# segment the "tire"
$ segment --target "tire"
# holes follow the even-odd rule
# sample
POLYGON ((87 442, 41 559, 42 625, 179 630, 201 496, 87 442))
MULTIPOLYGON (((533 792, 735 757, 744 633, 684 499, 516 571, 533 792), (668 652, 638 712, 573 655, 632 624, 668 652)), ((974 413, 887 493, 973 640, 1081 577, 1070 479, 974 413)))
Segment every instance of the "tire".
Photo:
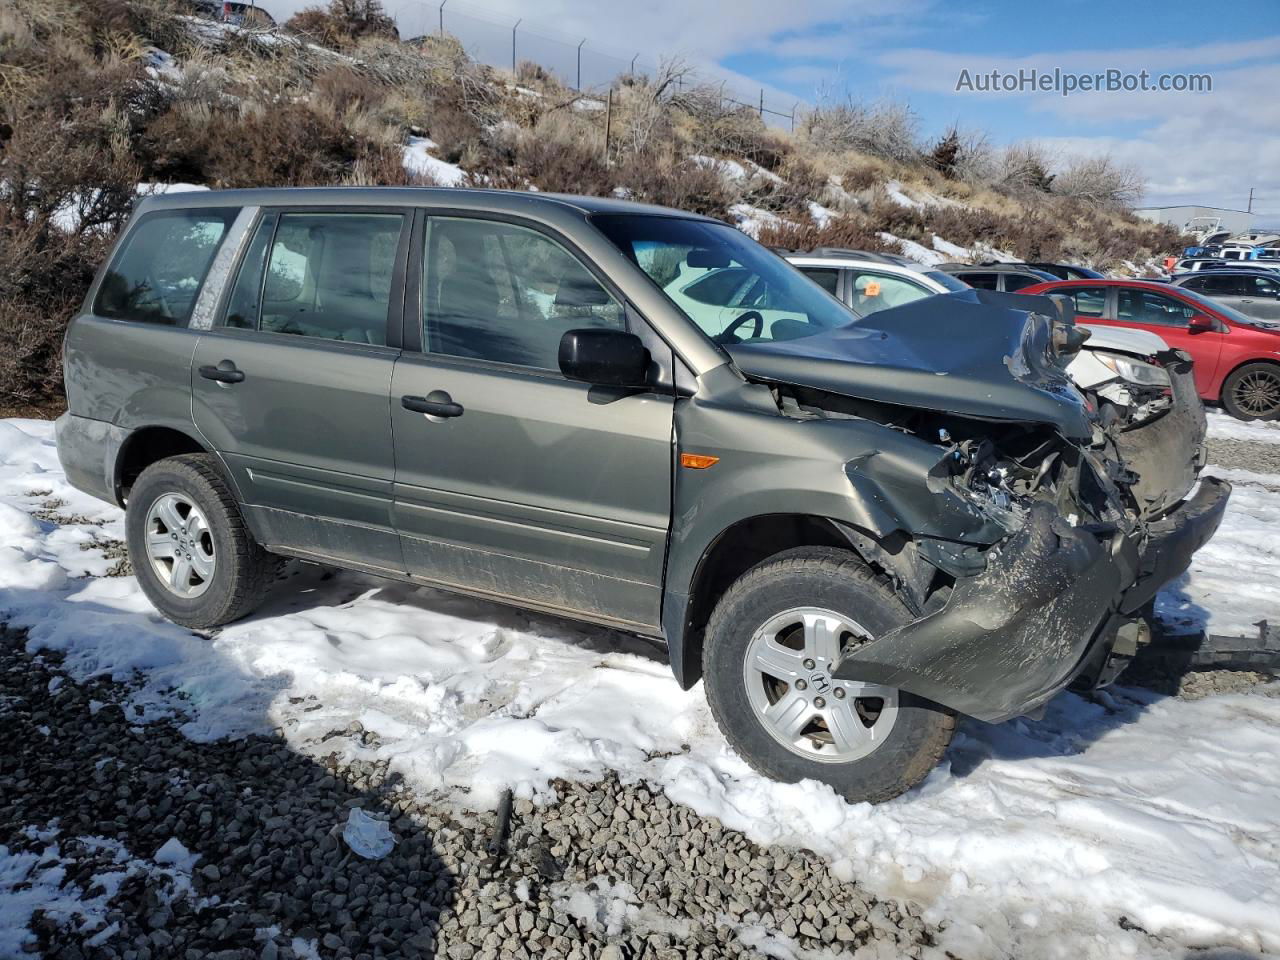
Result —
POLYGON ((239 507, 213 456, 206 454, 188 454, 157 461, 142 472, 128 495, 126 526, 129 555, 140 586, 158 611, 173 622, 194 629, 205 629, 236 621, 258 608, 279 569, 280 560, 260 547, 245 526, 239 507), (185 554, 190 570, 184 578, 178 565, 185 554), (162 556, 171 543, 172 551, 168 557, 162 556))
POLYGON ((920 782, 939 761, 951 739, 957 716, 950 710, 901 690, 833 681, 828 675, 832 647, 880 636, 913 618, 887 581, 850 552, 831 548, 798 548, 769 559, 746 573, 722 595, 708 623, 702 656, 706 696, 720 729, 739 756, 763 776, 788 783, 810 778, 827 783, 848 801, 878 803, 894 798, 920 782), (763 658, 783 665, 771 675, 757 668, 763 658), (807 710, 811 718, 792 740, 792 731, 807 710), (767 715, 781 711, 783 721, 771 723, 767 715), (777 675, 794 667, 790 683, 777 675), (845 691, 837 707, 837 687, 845 691))
POLYGON ((1224 408, 1234 417, 1243 420, 1273 420, 1280 416, 1280 364, 1257 362, 1245 364, 1231 373, 1224 381, 1221 397, 1224 408))

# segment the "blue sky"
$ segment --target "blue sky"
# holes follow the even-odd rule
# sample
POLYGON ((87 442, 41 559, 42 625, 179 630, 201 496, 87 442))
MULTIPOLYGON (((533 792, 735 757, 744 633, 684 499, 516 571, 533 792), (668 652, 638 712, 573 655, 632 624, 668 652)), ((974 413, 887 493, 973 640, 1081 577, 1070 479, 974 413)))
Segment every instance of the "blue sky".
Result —
MULTIPOLYGON (((679 53, 745 93, 764 87, 767 105, 786 110, 797 100, 812 103, 821 95, 906 99, 921 118, 922 133, 934 136, 953 124, 986 132, 994 144, 1034 139, 1063 161, 1074 155, 1106 152, 1141 169, 1148 181, 1147 205, 1195 202, 1243 209, 1251 185, 1261 221, 1280 225, 1280 0, 1165 0, 1159 3, 1126 3, 1113 0, 1057 0, 1047 3, 1006 0, 736 0, 732 3, 691 0, 489 0, 446 0, 445 26, 484 58, 505 63, 512 24, 520 17, 521 57, 550 62, 563 75, 575 70, 574 44, 585 39, 584 83, 639 54, 641 64, 679 53), (955 92, 959 70, 1015 72, 1021 67, 1089 73, 1111 68, 1135 72, 1212 74, 1212 93, 1077 93, 1067 99, 1053 93, 1001 94, 955 92)), ((402 34, 436 28, 438 0, 383 0, 403 21, 402 34)), ((285 16, 305 0, 267 0, 268 9, 285 16)))

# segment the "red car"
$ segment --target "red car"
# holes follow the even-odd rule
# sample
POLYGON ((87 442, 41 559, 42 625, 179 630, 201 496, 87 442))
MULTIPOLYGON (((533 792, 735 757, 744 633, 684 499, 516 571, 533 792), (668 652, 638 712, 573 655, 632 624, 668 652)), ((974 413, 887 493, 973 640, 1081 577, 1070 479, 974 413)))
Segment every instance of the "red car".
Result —
POLYGON ((1186 351, 1194 359, 1194 373, 1199 394, 1206 401, 1220 404, 1236 418, 1272 420, 1280 416, 1280 326, 1251 318, 1226 305, 1189 290, 1159 282, 1103 279, 1048 282, 1026 287, 1019 294, 1065 294, 1072 297, 1078 322, 1136 328, 1154 332, 1174 348, 1186 351))

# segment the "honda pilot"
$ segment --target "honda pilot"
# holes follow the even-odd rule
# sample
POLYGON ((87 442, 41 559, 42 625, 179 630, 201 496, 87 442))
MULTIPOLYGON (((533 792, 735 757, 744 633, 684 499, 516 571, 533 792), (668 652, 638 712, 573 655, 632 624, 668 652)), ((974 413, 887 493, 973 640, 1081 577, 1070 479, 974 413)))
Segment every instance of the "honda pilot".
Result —
POLYGON ((947 747, 959 713, 991 722, 1033 713, 1065 686, 1109 682, 1144 637, 1140 612, 1218 527, 1231 488, 1210 478, 1155 513, 1132 494, 1140 478, 1123 460, 1111 431, 1063 372, 1083 338, 1053 301, 964 290, 861 317, 742 232, 713 219, 616 200, 482 190, 330 188, 185 193, 143 200, 68 331, 64 356, 69 410, 58 422, 59 457, 76 487, 125 507, 128 547, 140 585, 157 609, 176 623, 204 631, 252 614, 286 556, 482 597, 662 640, 679 684, 703 683, 712 710, 732 748, 761 773, 781 780, 820 779, 851 800, 885 801, 921 781, 947 747), (690 270, 733 279, 673 299, 671 281, 690 270))

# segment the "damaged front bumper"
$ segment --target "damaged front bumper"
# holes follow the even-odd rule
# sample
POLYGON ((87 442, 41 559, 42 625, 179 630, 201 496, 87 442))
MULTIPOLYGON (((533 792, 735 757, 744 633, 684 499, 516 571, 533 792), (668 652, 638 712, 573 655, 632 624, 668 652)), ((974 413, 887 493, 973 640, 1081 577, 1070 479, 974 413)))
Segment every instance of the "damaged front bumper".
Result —
POLYGON ((1164 585, 1182 574, 1188 567, 1194 554, 1209 541, 1222 522, 1232 489, 1230 482, 1214 477, 1203 477, 1194 495, 1162 518, 1148 525, 1148 541, 1142 555, 1137 580, 1124 594, 1119 605, 1120 613, 1130 614, 1141 609, 1164 585))
POLYGON ((1181 500, 1194 486, 1206 456, 1207 419, 1194 382, 1192 362, 1186 354, 1179 351, 1169 351, 1158 356, 1170 378, 1171 405, 1157 417, 1121 430, 1115 434, 1116 447, 1126 467, 1135 473, 1138 478, 1131 491, 1146 517, 1156 516, 1181 500))
POLYGON ((944 607, 847 652, 832 674, 838 679, 867 681, 899 688, 982 720, 995 722, 1033 712, 1089 667, 1104 663, 1120 627, 1166 583, 1187 569, 1193 554, 1217 531, 1230 493, 1230 484, 1207 478, 1193 497, 1150 526, 1148 540, 1141 553, 1134 539, 1118 531, 1105 536, 1066 524, 1047 503, 1034 505, 1021 529, 989 553, 983 573, 958 579, 944 607))

